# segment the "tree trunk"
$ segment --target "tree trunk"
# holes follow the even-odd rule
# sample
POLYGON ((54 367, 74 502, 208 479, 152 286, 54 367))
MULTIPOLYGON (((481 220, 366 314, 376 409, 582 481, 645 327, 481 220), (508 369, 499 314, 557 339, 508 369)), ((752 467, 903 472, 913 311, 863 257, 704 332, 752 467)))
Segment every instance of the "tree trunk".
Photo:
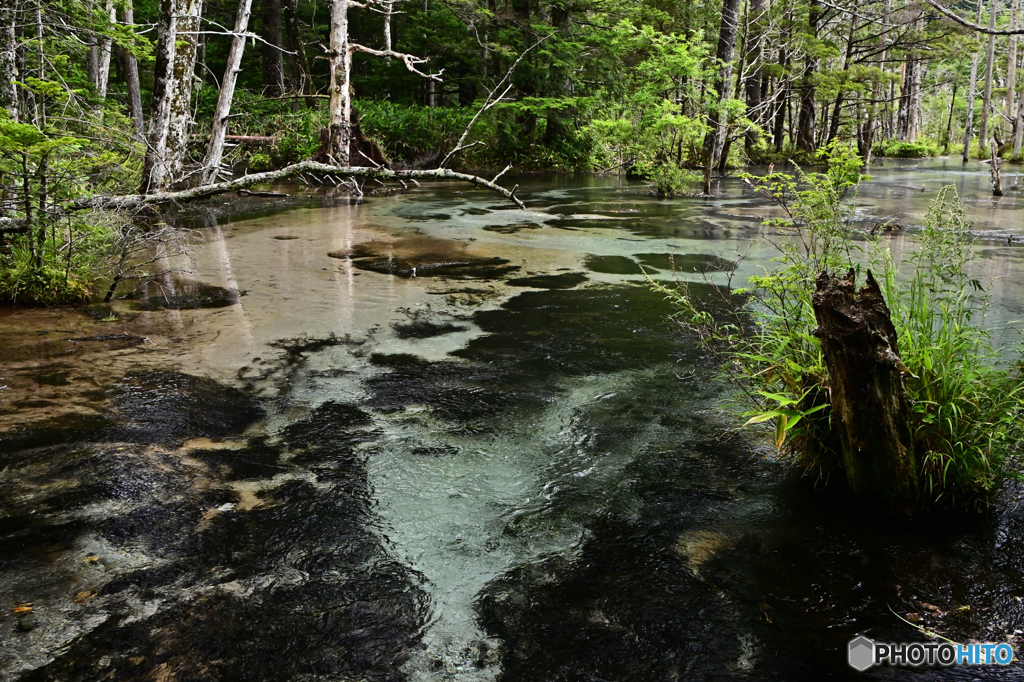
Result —
POLYGON ((998 144, 994 137, 990 153, 990 168, 992 191, 992 195, 996 197, 1004 196, 1001 186, 1000 170, 1001 160, 998 154, 998 144))
POLYGON ((724 147, 727 125, 727 115, 724 109, 724 105, 731 95, 733 60, 738 20, 739 0, 723 0, 719 40, 716 54, 720 65, 719 79, 716 85, 717 102, 709 118, 709 129, 705 136, 703 144, 705 159, 704 193, 709 196, 711 170, 716 167, 724 147))
MULTIPOLYGON (((96 88, 97 94, 100 99, 105 99, 108 90, 111 58, 112 39, 107 36, 101 36, 99 40, 96 88)), ((107 0, 105 10, 111 24, 116 23, 116 12, 112 0, 107 0)))
POLYGON ((296 79, 299 84, 298 91, 304 95, 307 108, 316 108, 316 100, 313 96, 313 81, 309 62, 302 34, 299 27, 296 4, 297 0, 285 0, 285 6, 286 32, 288 40, 289 49, 297 53, 293 61, 296 66, 296 79))
POLYGON ((16 13, 13 3, 4 3, 0 10, 0 107, 6 110, 14 121, 19 121, 18 93, 16 83, 18 79, 16 54, 17 50, 16 13))
POLYGON ((224 144, 237 76, 239 72, 245 44, 245 34, 247 30, 251 7, 251 0, 240 0, 238 8, 232 41, 213 119, 212 128, 205 159, 202 180, 203 186, 216 182, 224 149, 224 144))
MULTIPOLYGON (((979 150, 982 157, 987 156, 988 121, 991 103, 993 73, 995 56, 995 35, 990 33, 987 54, 984 92, 979 133, 979 150)), ((990 11, 989 29, 994 30, 996 26, 996 0, 992 0, 990 11)))
POLYGON ((348 0, 331 0, 331 21, 329 58, 330 66, 330 137, 329 152, 333 162, 341 166, 350 165, 351 108, 350 77, 352 54, 349 49, 348 26, 348 0))
POLYGON ((1019 159, 1022 151, 1022 142, 1024 142, 1024 96, 1018 98, 1017 105, 1016 120, 1013 143, 1013 152, 1014 158, 1019 159))
POLYGON ((147 194, 162 191, 168 175, 166 153, 168 130, 170 119, 170 110, 175 74, 174 68, 175 46, 178 24, 176 14, 176 0, 160 0, 157 26, 158 38, 155 53, 154 82, 150 114, 150 124, 147 141, 147 150, 143 167, 140 194, 147 194))
MULTIPOLYGON (((800 107, 798 116, 797 147, 803 151, 808 152, 814 152, 814 136, 816 109, 814 79, 818 61, 815 57, 808 55, 806 59, 806 66, 800 89, 800 107)), ((820 12, 817 0, 812 0, 809 10, 808 19, 808 26, 812 36, 817 37, 820 12)))
POLYGON ((263 72, 262 77, 263 89, 266 96, 271 97, 280 97, 285 93, 283 56, 280 48, 282 44, 281 17, 281 0, 262 0, 261 10, 262 36, 265 41, 261 48, 263 72))
MULTIPOLYGON (((1007 72, 1006 81, 1006 93, 1005 110, 1006 120, 1010 126, 1010 131, 1014 131, 1015 112, 1017 51, 1017 35, 1009 35, 1007 72)), ((1020 6, 1020 0, 1013 0, 1011 7, 1010 29, 1018 28, 1018 18, 1020 6)))
MULTIPOLYGON (((761 54, 764 28, 765 0, 749 0, 748 9, 749 22, 746 57, 749 63, 749 69, 745 82, 745 90, 748 118, 759 124, 763 122, 765 118, 761 103, 762 58, 761 54)), ((759 136, 753 131, 748 131, 745 137, 745 146, 749 156, 757 141, 759 136)))
MULTIPOLYGON (((831 123, 827 140, 830 143, 838 136, 840 127, 842 107, 845 93, 845 83, 841 80, 831 119, 831 123)), ((853 52, 854 40, 854 34, 856 26, 856 17, 850 17, 850 26, 847 41, 847 49, 844 57, 843 70, 843 74, 848 73, 853 52)))
POLYGON ((194 73, 202 11, 202 0, 175 0, 180 6, 178 29, 174 61, 174 79, 170 109, 170 116, 166 149, 169 180, 173 181, 181 176, 187 155, 188 140, 193 122, 191 97, 194 86, 194 73))
POLYGON ((953 114, 955 104, 955 100, 957 92, 957 82, 953 81, 951 88, 952 92, 951 93, 948 118, 943 143, 943 147, 944 153, 948 153, 951 142, 951 134, 953 114))
POLYGON ((897 334, 879 287, 869 270, 865 286, 855 291, 855 274, 852 268, 844 280, 823 271, 818 276, 812 302, 818 326, 814 333, 820 340, 829 375, 833 422, 839 435, 843 469, 848 483, 856 494, 870 504, 883 506, 888 511, 912 511, 919 499, 917 467, 909 407, 904 380, 906 369, 899 357, 897 334))
MULTIPOLYGON (((965 125, 963 143, 962 162, 967 164, 970 154, 970 144, 972 136, 974 121, 974 110, 977 93, 977 70, 979 58, 979 53, 976 49, 972 56, 972 59, 967 100, 967 109, 965 119, 965 125)), ((977 13, 977 23, 981 24, 983 0, 978 0, 977 13)))
MULTIPOLYGON (((124 67, 127 90, 129 110, 135 126, 137 138, 144 139, 144 122, 137 60, 130 51, 122 48, 121 53, 124 67)), ((133 9, 130 0, 122 11, 123 24, 134 25, 133 9)))

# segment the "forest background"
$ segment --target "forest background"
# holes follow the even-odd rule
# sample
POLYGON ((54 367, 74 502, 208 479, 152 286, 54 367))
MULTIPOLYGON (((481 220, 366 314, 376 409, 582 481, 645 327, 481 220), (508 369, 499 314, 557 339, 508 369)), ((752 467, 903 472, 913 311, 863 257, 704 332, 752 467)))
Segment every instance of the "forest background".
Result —
POLYGON ((1016 72, 1024 51, 1016 47, 1023 22, 1019 0, 982 0, 943 7, 930 0, 886 0, 836 4, 825 0, 239 0, 14 0, 0 12, 0 297, 51 303, 92 297, 97 263, 138 261, 139 234, 123 229, 125 218, 93 209, 139 205, 93 199, 180 190, 283 167, 312 157, 342 167, 502 169, 630 173, 650 179, 663 194, 681 190, 702 171, 707 192, 711 174, 750 162, 807 161, 836 140, 853 145, 868 164, 874 156, 918 157, 950 153, 989 161, 994 154, 1020 162, 1024 107, 1016 72))

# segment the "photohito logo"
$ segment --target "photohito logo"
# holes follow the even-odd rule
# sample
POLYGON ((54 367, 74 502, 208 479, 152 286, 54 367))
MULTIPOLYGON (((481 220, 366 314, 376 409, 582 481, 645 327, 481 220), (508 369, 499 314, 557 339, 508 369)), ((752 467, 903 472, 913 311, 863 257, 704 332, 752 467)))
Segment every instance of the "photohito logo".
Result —
POLYGON ((848 643, 848 661, 850 666, 859 671, 864 671, 875 665, 909 666, 998 665, 1008 666, 1013 660, 1013 648, 1008 644, 969 644, 937 643, 880 643, 863 636, 859 636, 848 643))

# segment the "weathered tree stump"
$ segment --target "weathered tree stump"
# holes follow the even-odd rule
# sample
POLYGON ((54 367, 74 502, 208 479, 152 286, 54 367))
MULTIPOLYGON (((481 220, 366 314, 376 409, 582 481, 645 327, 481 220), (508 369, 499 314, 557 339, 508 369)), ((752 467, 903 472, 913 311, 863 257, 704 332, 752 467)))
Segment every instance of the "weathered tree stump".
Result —
POLYGON ((855 274, 852 268, 843 280, 824 271, 818 275, 812 301, 818 327, 814 333, 820 340, 829 375, 832 415, 841 445, 842 466, 849 485, 858 496, 873 506, 888 506, 888 511, 911 513, 919 500, 918 473, 905 379, 908 371, 900 359, 896 332, 888 308, 877 283, 869 270, 865 285, 857 292, 855 288, 855 274))

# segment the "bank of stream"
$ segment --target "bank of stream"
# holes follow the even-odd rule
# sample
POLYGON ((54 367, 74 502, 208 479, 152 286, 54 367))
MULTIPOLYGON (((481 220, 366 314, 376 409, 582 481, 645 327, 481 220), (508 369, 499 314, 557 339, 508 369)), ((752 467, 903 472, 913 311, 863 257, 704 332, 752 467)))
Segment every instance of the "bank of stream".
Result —
MULTIPOLYGON (((1017 487, 1009 486, 986 519, 936 519, 910 524, 866 516, 834 486, 818 486, 776 461, 757 433, 736 432, 726 405, 731 391, 699 348, 667 320, 672 310, 643 280, 683 277, 700 290, 740 259, 740 278, 767 264, 775 253, 760 224, 772 209, 736 179, 723 180, 714 199, 656 199, 641 185, 616 178, 521 179, 525 213, 482 191, 446 184, 331 206, 283 206, 258 217, 208 216, 197 223, 192 273, 135 298, 84 310, 24 310, 0 312, 0 548, 0 675, 21 680, 562 680, 1019 678, 1021 668, 851 671, 845 645, 857 633, 892 641, 924 639, 914 625, 956 640, 1024 642, 1024 517, 1017 487)), ((868 226, 893 218, 908 227, 892 235, 900 249, 913 248, 913 231, 938 187, 955 182, 982 234, 980 276, 995 278, 993 327, 1022 318, 1021 207, 1013 193, 997 201, 986 196, 987 174, 942 161, 882 165, 862 191, 857 220, 868 226)))

